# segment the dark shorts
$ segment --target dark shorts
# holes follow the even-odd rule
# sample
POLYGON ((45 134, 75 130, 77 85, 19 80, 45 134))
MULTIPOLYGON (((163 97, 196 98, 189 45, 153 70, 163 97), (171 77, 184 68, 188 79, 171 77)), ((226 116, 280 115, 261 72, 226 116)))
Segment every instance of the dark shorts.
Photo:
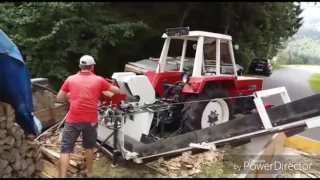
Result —
POLYGON ((74 148, 75 143, 77 140, 80 134, 82 133, 82 142, 83 148, 88 149, 92 149, 95 147, 97 138, 97 132, 98 124, 96 123, 89 123, 85 122, 83 123, 65 123, 64 125, 61 143, 61 150, 60 148, 61 153, 72 153, 74 148))

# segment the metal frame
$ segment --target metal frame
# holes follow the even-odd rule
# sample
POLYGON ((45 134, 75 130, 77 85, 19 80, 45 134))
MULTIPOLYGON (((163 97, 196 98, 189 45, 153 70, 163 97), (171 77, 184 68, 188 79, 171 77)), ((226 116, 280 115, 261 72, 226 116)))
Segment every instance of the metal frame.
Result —
POLYGON ((215 66, 216 70, 215 75, 221 75, 220 68, 221 70, 221 65, 220 56, 221 58, 220 50, 220 46, 223 41, 228 42, 228 48, 231 58, 234 74, 234 76, 237 76, 237 66, 235 61, 233 48, 232 43, 232 37, 228 35, 219 34, 215 33, 200 31, 189 31, 189 35, 183 36, 168 36, 165 34, 161 37, 166 39, 165 40, 163 48, 160 57, 158 66, 155 73, 160 73, 164 72, 165 67, 171 40, 172 39, 176 39, 183 40, 182 54, 181 56, 179 72, 183 72, 184 63, 187 44, 188 41, 197 41, 197 45, 192 76, 193 77, 202 77, 202 71, 205 73, 203 48, 205 43, 211 43, 215 41, 216 45, 216 64, 215 66))
MULTIPOLYGON (((137 163, 143 163, 143 160, 156 157, 168 155, 168 154, 179 153, 190 150, 195 149, 200 149, 215 150, 217 144, 225 143, 230 142, 234 140, 241 139, 249 139, 254 137, 261 136, 267 134, 271 134, 284 131, 306 126, 308 128, 320 127, 320 116, 315 117, 306 119, 299 121, 290 123, 275 127, 273 127, 267 114, 265 107, 263 106, 262 99, 263 97, 267 97, 273 95, 280 94, 285 104, 291 102, 285 87, 278 88, 267 90, 259 91, 254 94, 254 101, 256 105, 259 112, 259 115, 263 124, 264 128, 258 131, 231 137, 226 134, 226 138, 222 139, 213 142, 205 143, 207 142, 199 143, 190 143, 189 146, 181 149, 170 151, 163 153, 142 157, 138 157, 138 153, 129 151, 124 148, 123 144, 119 144, 119 140, 116 138, 114 138, 114 144, 120 145, 119 149, 114 145, 115 150, 112 152, 107 152, 109 157, 111 156, 113 160, 113 164, 116 164, 116 157, 114 157, 119 151, 126 160, 132 160, 137 163)), ((123 127, 123 117, 122 119, 121 128, 123 127)), ((115 122, 115 127, 117 127, 115 122)), ((117 135, 113 137, 118 137, 117 135)))
POLYGON ((273 127, 270 120, 265 108, 262 98, 278 94, 280 94, 284 104, 290 103, 291 101, 289 96, 285 87, 281 87, 277 88, 267 90, 259 91, 253 93, 254 97, 254 102, 258 111, 258 113, 261 119, 265 129, 269 129, 273 127))

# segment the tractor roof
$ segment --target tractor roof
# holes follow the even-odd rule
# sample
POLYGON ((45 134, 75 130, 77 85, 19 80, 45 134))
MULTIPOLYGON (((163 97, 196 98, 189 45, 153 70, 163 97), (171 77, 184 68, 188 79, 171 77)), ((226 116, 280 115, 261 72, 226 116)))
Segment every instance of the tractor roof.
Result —
POLYGON ((232 39, 232 37, 228 35, 221 34, 208 32, 202 31, 189 31, 189 33, 188 35, 176 36, 168 36, 165 32, 162 36, 162 38, 172 37, 170 38, 173 39, 179 39, 183 40, 186 39, 192 41, 196 41, 199 39, 197 38, 201 36, 205 37, 205 42, 210 43, 215 41, 215 39, 220 39, 223 41, 221 42, 231 41, 232 39))

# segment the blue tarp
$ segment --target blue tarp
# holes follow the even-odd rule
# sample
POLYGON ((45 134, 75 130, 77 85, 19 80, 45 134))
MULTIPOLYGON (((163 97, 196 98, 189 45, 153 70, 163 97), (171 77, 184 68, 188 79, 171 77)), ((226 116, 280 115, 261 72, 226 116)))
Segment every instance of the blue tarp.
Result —
POLYGON ((33 134, 38 135, 41 131, 41 123, 37 118, 33 116, 33 111, 32 90, 30 76, 29 71, 23 60, 22 56, 18 48, 0 28, 0 101, 5 102, 11 105, 15 111, 16 120, 18 124, 22 127, 26 134, 33 134))

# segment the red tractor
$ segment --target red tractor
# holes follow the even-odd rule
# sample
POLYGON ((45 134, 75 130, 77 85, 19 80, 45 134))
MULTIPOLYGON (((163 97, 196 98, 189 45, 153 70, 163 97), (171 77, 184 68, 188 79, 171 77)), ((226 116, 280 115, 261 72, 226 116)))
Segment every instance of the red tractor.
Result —
POLYGON ((132 159, 138 163, 148 159, 181 152, 195 148, 210 149, 214 146, 240 140, 247 140, 254 136, 288 130, 305 125, 306 120, 302 121, 301 119, 309 118, 320 114, 317 110, 307 116, 304 112, 319 105, 298 106, 300 103, 305 104, 314 97, 309 97, 298 102, 290 103, 290 99, 284 87, 267 90, 262 90, 263 79, 251 77, 238 76, 233 50, 232 38, 227 35, 198 31, 191 31, 187 28, 173 28, 168 30, 163 36, 165 41, 156 71, 149 71, 142 75, 138 75, 132 72, 123 72, 113 73, 112 82, 119 87, 122 93, 107 100, 99 109, 98 147, 108 155, 115 157, 119 151, 126 160, 132 159), (164 71, 165 67, 168 63, 168 51, 172 40, 183 40, 179 71, 164 71), (192 72, 185 71, 184 63, 192 60, 185 57, 188 41, 196 41, 192 72), (279 93, 286 104, 269 109, 272 105, 264 105, 261 98, 279 93), (257 107, 259 114, 250 115, 233 121, 228 121, 235 119, 233 114, 240 113, 245 114, 252 113, 257 107), (215 46, 209 52, 204 46, 209 44, 215 46), (107 150, 104 145, 112 147, 113 151, 107 150))
POLYGON ((172 120, 167 122, 175 122, 176 126, 183 122, 183 132, 187 132, 226 122, 234 118, 233 115, 237 113, 245 114, 252 111, 255 107, 251 96, 254 92, 262 90, 263 78, 237 76, 237 68, 234 57, 232 41, 232 37, 227 35, 213 33, 200 31, 191 31, 187 28, 174 28, 169 30, 161 37, 166 39, 158 63, 157 71, 149 71, 144 74, 150 81, 155 91, 158 98, 163 101, 173 103, 186 102, 175 106, 175 110, 180 113, 175 113, 171 115, 172 120), (168 63, 168 53, 171 40, 183 41, 182 52, 180 59, 180 71, 164 71, 165 67, 168 63), (195 41, 194 47, 195 51, 195 59, 185 58, 188 41, 195 41), (185 72, 184 68, 185 61, 193 61, 194 63, 192 72, 185 72), (214 44, 211 49, 206 52, 205 46, 214 44), (215 57, 215 59, 206 59, 206 56, 210 58, 215 57), (187 102, 198 101, 194 103, 187 103, 187 102))
MULTIPOLYGON (((191 31, 187 28, 173 28, 168 30, 162 37, 166 39, 158 63, 158 68, 154 71, 149 71, 142 75, 137 75, 132 72, 124 72, 114 73, 112 77, 113 83, 119 87, 122 93, 107 100, 106 104, 112 103, 117 111, 120 110, 122 118, 121 127, 122 136, 118 139, 123 143, 122 147, 132 152, 134 148, 166 138, 213 126, 227 122, 234 119, 234 115, 239 113, 244 114, 252 113, 255 108, 252 93, 262 90, 263 79, 259 78, 239 76, 237 74, 237 68, 234 57, 232 41, 231 36, 201 31, 191 31), (172 40, 183 41, 181 58, 179 71, 164 71, 165 67, 168 63, 168 51, 172 40), (186 53, 188 41, 197 41, 193 46, 195 52, 195 59, 186 58, 186 53), (194 61, 192 71, 184 71, 184 65, 186 61, 194 61), (211 49, 207 52, 205 46, 211 45, 211 49), (209 58, 207 57, 215 57, 215 59, 209 58)), ((98 139, 110 146, 114 146, 113 140, 106 140, 112 136, 114 119, 112 117, 116 112, 109 106, 102 106, 99 111, 100 123, 98 131, 98 139)))

